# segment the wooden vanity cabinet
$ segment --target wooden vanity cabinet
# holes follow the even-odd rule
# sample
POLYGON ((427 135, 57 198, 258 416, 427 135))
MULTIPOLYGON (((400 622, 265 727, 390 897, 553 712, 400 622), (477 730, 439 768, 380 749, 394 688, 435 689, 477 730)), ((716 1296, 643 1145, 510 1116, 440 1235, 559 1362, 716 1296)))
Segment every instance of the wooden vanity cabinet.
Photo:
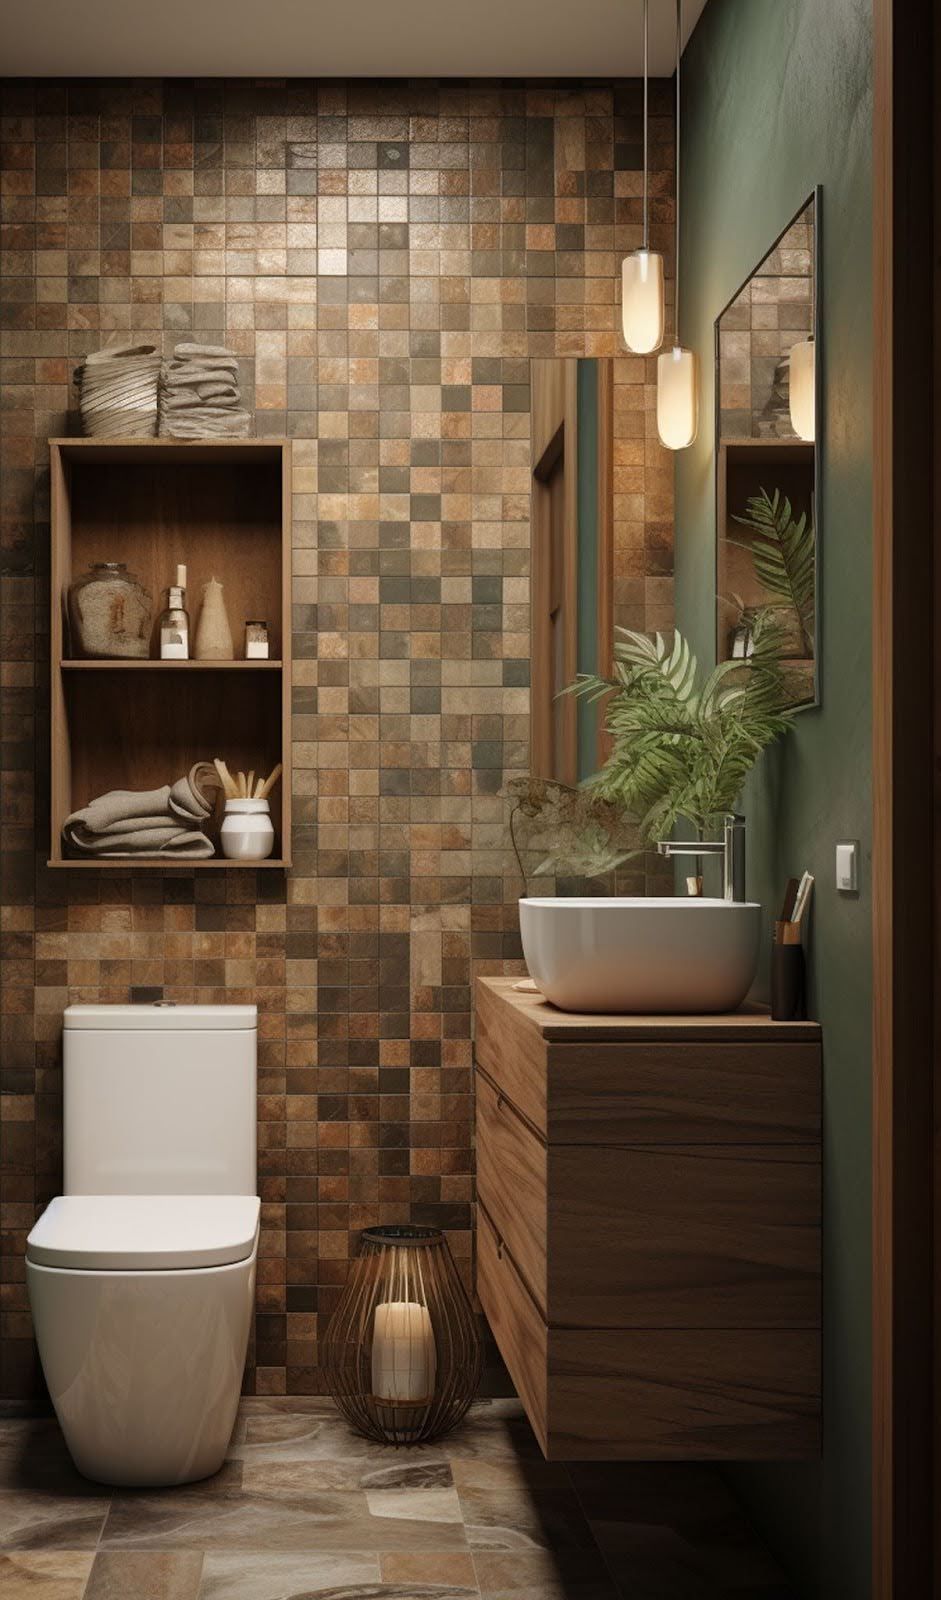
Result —
POLYGON ((548 1459, 796 1459, 816 1456, 820 1445, 820 1031, 814 1023, 779 1024, 758 1012, 716 1017, 609 1018, 562 1013, 535 996, 516 993, 509 979, 480 979, 476 991, 477 1288, 484 1311, 548 1459))

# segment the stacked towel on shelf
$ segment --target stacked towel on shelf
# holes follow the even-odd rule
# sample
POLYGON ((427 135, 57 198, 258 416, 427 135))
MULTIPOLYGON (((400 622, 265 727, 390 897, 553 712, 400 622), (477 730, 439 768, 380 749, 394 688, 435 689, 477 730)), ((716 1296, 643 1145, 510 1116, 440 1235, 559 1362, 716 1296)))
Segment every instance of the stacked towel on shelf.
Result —
POLYGON ((184 342, 176 345, 173 357, 164 368, 160 387, 159 432, 161 436, 180 438, 238 438, 247 436, 250 428, 250 414, 241 407, 241 395, 238 380, 238 359, 234 352, 220 346, 184 342))
POLYGON ((203 859, 215 855, 214 844, 201 829, 212 813, 218 778, 210 763, 197 763, 186 776, 151 791, 109 791, 66 818, 62 835, 69 852, 75 855, 117 856, 162 855, 184 859, 203 859))

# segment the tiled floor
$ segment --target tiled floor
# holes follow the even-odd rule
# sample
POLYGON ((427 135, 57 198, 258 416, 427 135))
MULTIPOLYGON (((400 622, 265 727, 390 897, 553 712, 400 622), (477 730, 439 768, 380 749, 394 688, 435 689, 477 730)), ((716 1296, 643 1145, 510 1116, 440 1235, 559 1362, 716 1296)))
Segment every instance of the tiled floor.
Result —
POLYGON ((81 1479, 72 1467, 53 1420, 0 1421, 0 1600, 402 1600, 784 1600, 791 1595, 767 1553, 758 1545, 717 1475, 695 1465, 566 1468, 545 1463, 516 1401, 482 1401, 474 1407, 466 1424, 438 1446, 401 1454, 367 1443, 350 1432, 327 1400, 245 1400, 225 1467, 213 1480, 175 1490, 110 1492, 81 1479))

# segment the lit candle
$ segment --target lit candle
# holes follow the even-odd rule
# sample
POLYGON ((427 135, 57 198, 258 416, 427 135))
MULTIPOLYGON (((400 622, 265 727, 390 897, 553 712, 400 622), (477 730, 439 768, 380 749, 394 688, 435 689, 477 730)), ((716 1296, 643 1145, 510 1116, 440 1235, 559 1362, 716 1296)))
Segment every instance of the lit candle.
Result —
POLYGON ((372 1390, 377 1399, 398 1403, 427 1401, 434 1392, 436 1365, 436 1349, 428 1308, 418 1302, 392 1301, 379 1303, 375 1308, 372 1351, 372 1390))

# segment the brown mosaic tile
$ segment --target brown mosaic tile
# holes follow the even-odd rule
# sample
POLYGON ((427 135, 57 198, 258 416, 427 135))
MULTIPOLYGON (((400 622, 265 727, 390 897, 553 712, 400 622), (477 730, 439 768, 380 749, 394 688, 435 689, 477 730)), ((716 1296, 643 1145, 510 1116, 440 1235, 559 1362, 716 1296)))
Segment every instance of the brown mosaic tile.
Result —
MULTIPOLYGON (((615 356, 617 620, 636 627, 669 625, 672 601, 671 466, 656 441, 652 361, 626 355, 619 341, 618 260, 640 237, 640 85, 174 82, 7 82, 0 85, 0 567, 2 760, 0 1346, 4 1400, 28 1405, 38 1392, 22 1262, 27 1231, 60 1180, 61 1010, 71 1000, 256 1000, 259 1006, 259 1184, 263 1207, 255 1340, 246 1384, 262 1396, 318 1392, 317 1333, 339 1297, 358 1229, 375 1219, 441 1224, 469 1281, 472 1255, 471 985, 474 974, 518 969, 517 877, 506 843, 503 781, 525 769, 528 743, 529 358, 561 354, 615 356), (280 882, 273 874, 150 877, 46 871, 48 436, 74 430, 72 371, 85 352, 130 334, 170 347, 188 334, 233 346, 258 433, 293 440, 295 868, 280 882)), ((668 85, 652 86, 652 240, 671 258, 672 128, 668 85)))

